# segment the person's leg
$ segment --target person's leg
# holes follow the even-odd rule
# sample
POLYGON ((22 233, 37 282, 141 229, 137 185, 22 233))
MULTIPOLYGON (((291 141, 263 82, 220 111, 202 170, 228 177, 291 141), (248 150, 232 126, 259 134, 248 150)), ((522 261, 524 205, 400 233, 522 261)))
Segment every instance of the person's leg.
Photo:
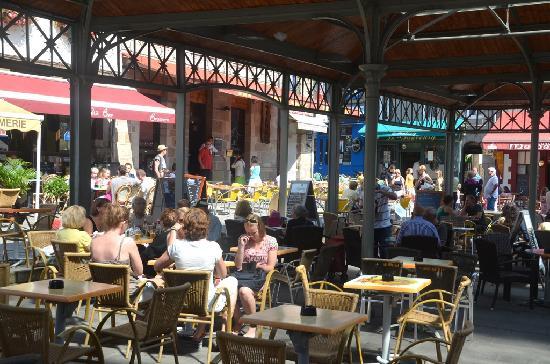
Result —
POLYGON ((491 211, 493 211, 495 210, 496 198, 494 197, 490 197, 488 200, 487 209, 491 211))
MULTIPOLYGON (((234 277, 230 276, 222 279, 216 287, 217 288, 226 288, 228 292, 229 296, 229 306, 231 314, 234 315, 235 313, 235 309, 237 300, 238 290, 238 280, 234 277)), ((224 297, 222 301, 221 296, 216 307, 216 312, 221 311, 226 305, 227 300, 224 295, 224 297)), ((227 323, 227 317, 225 317, 225 322, 222 328, 225 332, 225 326, 227 323)))
MULTIPOLYGON (((256 303, 254 293, 250 288, 246 287, 241 287, 239 290, 239 299, 244 310, 245 314, 251 314, 256 312, 256 303)), ((256 329, 255 327, 250 327, 248 331, 244 336, 251 337, 255 337, 256 329)))
POLYGON ((378 249, 380 246, 382 241, 384 240, 383 235, 383 230, 385 229, 376 229, 375 227, 374 232, 374 239, 373 256, 374 258, 378 258, 379 256, 378 249))

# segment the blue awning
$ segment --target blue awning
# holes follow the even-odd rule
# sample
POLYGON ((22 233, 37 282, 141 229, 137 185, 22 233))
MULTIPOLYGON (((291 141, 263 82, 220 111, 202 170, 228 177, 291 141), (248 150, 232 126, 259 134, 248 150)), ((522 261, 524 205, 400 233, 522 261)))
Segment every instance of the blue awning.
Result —
MULTIPOLYGON (((377 129, 377 133, 378 137, 443 137, 446 135, 444 133, 421 129, 399 126, 380 124, 378 124, 377 129)), ((363 125, 358 132, 361 136, 365 134, 365 126, 363 125)))

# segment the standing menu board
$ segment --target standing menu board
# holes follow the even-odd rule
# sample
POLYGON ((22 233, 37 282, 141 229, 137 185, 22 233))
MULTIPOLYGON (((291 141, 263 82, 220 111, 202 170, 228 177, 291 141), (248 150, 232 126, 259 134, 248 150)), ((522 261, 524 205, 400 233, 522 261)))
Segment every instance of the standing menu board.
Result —
POLYGON ((423 191, 421 190, 416 192, 415 203, 424 208, 434 208, 436 211, 440 206, 443 198, 444 192, 440 191, 423 191))
POLYGON ((184 192, 184 197, 190 201, 191 206, 195 206, 200 200, 202 198, 205 191, 206 178, 202 176, 188 174, 184 174, 184 191, 186 191, 186 197, 184 192))
MULTIPOLYGON (((530 215, 529 210, 522 210, 521 212, 529 240, 529 244, 532 250, 533 249, 539 249, 538 240, 537 242, 536 236, 534 232, 534 229, 530 215)), ((545 267, 541 257, 540 259, 539 257, 539 270, 543 276, 545 273, 545 267)))
POLYGON ((286 217, 292 217, 292 211, 295 205, 304 205, 308 210, 309 214, 309 218, 313 220, 318 220, 317 207, 314 194, 312 181, 301 181, 297 180, 295 181, 291 181, 290 188, 287 199, 287 204, 286 217))

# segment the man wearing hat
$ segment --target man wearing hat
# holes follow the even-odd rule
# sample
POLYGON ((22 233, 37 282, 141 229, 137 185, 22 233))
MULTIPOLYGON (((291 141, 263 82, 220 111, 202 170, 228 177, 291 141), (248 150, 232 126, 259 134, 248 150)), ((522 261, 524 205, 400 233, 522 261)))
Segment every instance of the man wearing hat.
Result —
POLYGON ((164 177, 164 174, 167 169, 166 162, 164 157, 167 152, 167 146, 162 144, 157 146, 158 153, 155 157, 153 161, 153 171, 155 175, 156 178, 160 178, 164 177))
POLYGON ((487 203, 487 210, 493 211, 496 210, 496 203, 498 196, 498 190, 499 182, 498 178, 496 174, 496 170, 493 166, 488 168, 489 178, 485 186, 483 195, 487 203))

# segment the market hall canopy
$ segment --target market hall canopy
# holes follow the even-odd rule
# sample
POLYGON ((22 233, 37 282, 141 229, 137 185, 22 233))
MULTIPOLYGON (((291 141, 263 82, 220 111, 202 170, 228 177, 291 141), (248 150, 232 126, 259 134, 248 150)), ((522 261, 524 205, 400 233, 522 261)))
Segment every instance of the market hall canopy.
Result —
POLYGON ((36 132, 40 133, 41 127, 41 122, 43 119, 43 115, 36 115, 22 108, 12 104, 0 98, 0 130, 18 130, 22 132, 36 131, 36 132))
MULTIPOLYGON (((411 138, 438 137, 445 137, 444 133, 421 129, 405 127, 396 126, 392 125, 378 124, 377 131, 377 135, 384 138, 388 137, 411 138)), ((357 131, 361 135, 365 135, 365 127, 363 126, 357 131)))

